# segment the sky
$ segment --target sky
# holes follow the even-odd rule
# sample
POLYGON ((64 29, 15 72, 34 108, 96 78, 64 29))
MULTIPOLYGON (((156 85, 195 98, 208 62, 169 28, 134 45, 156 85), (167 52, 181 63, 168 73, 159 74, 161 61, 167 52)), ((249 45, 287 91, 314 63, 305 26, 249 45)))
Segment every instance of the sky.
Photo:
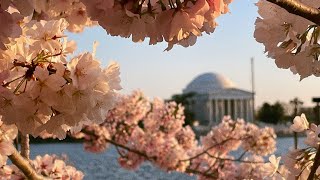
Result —
POLYGON ((166 48, 166 43, 149 46, 147 41, 142 43, 135 43, 128 39, 108 35, 102 27, 87 28, 84 32, 77 34, 72 34, 68 37, 74 40, 78 43, 78 48, 77 52, 92 51, 92 46, 94 41, 98 41, 100 45, 98 46, 96 55, 104 67, 112 60, 120 63, 122 92, 129 93, 136 89, 141 89, 148 97, 159 97, 167 99, 174 94, 181 93, 188 83, 197 76, 203 73, 210 72, 221 74, 227 77, 235 83, 237 88, 247 90, 251 90, 251 81, 250 58, 254 57, 255 78, 256 106, 261 106, 263 102, 273 103, 277 101, 288 103, 293 97, 298 97, 303 101, 305 106, 313 106, 312 97, 320 96, 320 79, 315 77, 309 77, 301 81, 298 75, 293 75, 290 70, 277 68, 273 59, 267 58, 265 54, 263 45, 255 41, 253 36, 254 28, 254 23, 257 16, 257 7, 253 4, 257 1, 249 0, 235 0, 230 6, 231 13, 219 17, 217 21, 219 25, 213 34, 200 36, 195 45, 187 48, 176 46, 169 52, 162 51, 166 48))

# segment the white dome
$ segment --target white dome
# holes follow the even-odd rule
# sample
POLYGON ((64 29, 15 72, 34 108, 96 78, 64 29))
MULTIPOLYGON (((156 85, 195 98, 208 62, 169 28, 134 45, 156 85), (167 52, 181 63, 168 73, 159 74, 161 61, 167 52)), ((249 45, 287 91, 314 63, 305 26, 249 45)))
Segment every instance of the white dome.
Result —
POLYGON ((233 82, 227 78, 221 75, 213 73, 206 73, 198 76, 190 82, 184 90, 183 92, 185 93, 194 92, 200 94, 206 94, 210 92, 213 92, 218 90, 230 88, 234 88, 235 86, 233 82))

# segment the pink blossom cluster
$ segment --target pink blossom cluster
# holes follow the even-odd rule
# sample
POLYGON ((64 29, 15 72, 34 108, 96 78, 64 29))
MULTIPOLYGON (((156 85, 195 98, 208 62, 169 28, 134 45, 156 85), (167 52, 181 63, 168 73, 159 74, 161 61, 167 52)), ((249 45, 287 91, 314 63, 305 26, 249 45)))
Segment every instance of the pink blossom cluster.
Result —
POLYGON ((16 38, 20 36, 22 32, 21 27, 17 24, 22 20, 22 16, 18 13, 16 12, 6 11, 6 9, 10 6, 2 1, 1 0, 0 12, 0 49, 5 49, 5 44, 9 43, 11 37, 12 38, 16 38))
MULTIPOLYGON (((232 0, 197 0, 193 1, 187 0, 159 0, 137 1, 93 0, 49 0, 45 1, 25 0, 3 0, 1 3, 1 11, 0 18, 4 26, 0 28, 0 38, 1 42, 6 43, 8 37, 16 37, 20 35, 22 28, 16 25, 21 19, 25 18, 37 20, 54 20, 65 19, 68 23, 67 30, 74 32, 81 32, 87 26, 97 25, 96 20, 111 36, 131 37, 134 42, 144 41, 146 37, 150 39, 150 44, 155 44, 164 40, 168 43, 167 51, 172 48, 174 44, 178 44, 187 47, 195 44, 197 37, 202 35, 203 31, 208 34, 213 33, 217 25, 216 20, 219 16, 228 12, 228 6, 232 0), (10 13, 13 8, 15 13, 10 13)), ((4 44, 0 45, 4 48, 4 44)))
POLYGON ((34 9, 33 18, 39 20, 58 20, 64 18, 68 23, 67 30, 71 32, 82 32, 85 27, 92 26, 98 24, 95 22, 91 21, 87 14, 86 7, 81 1, 82 0, 47 0, 45 1, 31 1, 30 6, 31 4, 31 9, 34 9))
POLYGON ((100 62, 89 52, 74 56, 73 53, 76 48, 75 42, 69 41, 64 33, 69 23, 63 19, 59 20, 43 21, 38 22, 33 20, 21 23, 22 30, 22 35, 9 43, 6 50, 1 50, 0 55, 0 107, 1 105, 0 113, 3 122, 8 125, 15 124, 22 134, 30 134, 37 136, 42 133, 50 133, 62 140, 66 135, 66 131, 80 131, 84 124, 97 123, 102 123, 107 115, 107 111, 112 108, 116 98, 116 91, 120 89, 119 67, 117 63, 112 62, 107 68, 103 69, 100 66, 100 62))
POLYGON ((190 168, 206 174, 205 176, 201 175, 199 179, 261 179, 267 176, 269 171, 270 167, 265 165, 263 158, 263 156, 271 154, 275 151, 275 133, 269 128, 258 128, 255 124, 247 123, 241 119, 234 121, 227 116, 226 116, 219 125, 215 126, 207 135, 201 138, 201 146, 196 150, 197 152, 196 158, 192 158, 190 168), (232 156, 230 152, 242 149, 243 153, 238 157, 232 156), (207 177, 208 174, 213 177, 207 177), (197 155, 201 154, 201 156, 197 156, 197 155))
POLYGON ((3 33, 4 37, 18 37, 14 35, 21 31, 21 27, 17 26, 18 22, 24 17, 29 19, 40 20, 47 20, 45 21, 54 20, 58 20, 64 18, 68 23, 67 29, 72 32, 80 32, 87 26, 91 26, 96 24, 96 22, 91 21, 87 14, 86 8, 83 3, 78 0, 48 0, 44 1, 28 0, 2 0, 0 9, 2 13, 1 12, 0 18, 5 21, 1 21, 5 26, 0 28, 0 34, 3 33), (9 27, 8 25, 4 23, 8 23, 9 27))
MULTIPOLYGON (((36 156, 36 158, 35 159, 30 161, 30 162, 38 174, 40 174, 51 179, 73 180, 82 180, 84 176, 84 174, 83 173, 72 166, 68 165, 65 163, 65 159, 59 158, 58 156, 54 155, 49 155, 47 154, 43 156, 36 156)), ((0 168, 0 174, 1 178, 0 179, 5 179, 18 180, 25 179, 25 177, 23 173, 14 165, 5 165, 0 168)))
POLYGON ((94 125, 87 126, 83 129, 81 130, 87 133, 77 133, 78 137, 76 138, 83 138, 85 139, 84 144, 84 149, 87 151, 95 153, 97 152, 101 152, 105 151, 108 146, 107 138, 108 139, 110 139, 110 135, 109 132, 105 126, 100 126, 96 124, 92 124, 94 125))
POLYGON ((138 125, 150 110, 151 109, 151 105, 149 101, 145 95, 140 91, 134 91, 131 95, 127 96, 121 96, 115 107, 111 110, 108 113, 103 124, 102 125, 106 127, 112 137, 112 139, 121 144, 127 144, 130 137, 133 131, 138 125))
MULTIPOLYGON (((180 162, 179 159, 188 158, 188 151, 196 146, 195 140, 195 136, 190 127, 183 127, 184 120, 183 107, 173 102, 166 103, 159 99, 156 99, 151 102, 143 95, 141 91, 136 91, 131 95, 122 97, 119 101, 115 108, 110 111, 105 121, 100 127, 96 127, 97 131, 93 127, 83 129, 85 140, 85 146, 100 143, 96 141, 92 143, 86 140, 95 140, 92 138, 88 138, 104 127, 109 131, 105 131, 105 135, 109 132, 110 135, 109 142, 114 142, 121 146, 125 146, 130 149, 143 152, 144 156, 134 153, 125 149, 119 150, 120 157, 119 162, 122 166, 131 169, 136 169, 147 157, 152 157, 158 159, 153 163, 162 168, 168 170, 184 170, 188 164, 188 162, 180 162)), ((102 144, 107 145, 104 141, 102 144)))
POLYGON ((232 121, 229 117, 225 117, 219 125, 212 128, 208 135, 201 137, 200 143, 197 142, 193 130, 188 126, 183 127, 184 121, 183 107, 173 102, 164 102, 157 98, 150 102, 140 91, 135 91, 133 94, 120 97, 118 102, 114 109, 110 110, 104 123, 98 125, 86 127, 81 133, 76 135, 77 138, 84 137, 85 148, 92 152, 93 151, 100 152, 105 149, 109 143, 115 145, 120 156, 118 160, 120 165, 125 168, 134 170, 145 161, 149 161, 158 167, 166 171, 176 171, 195 174, 201 179, 211 178, 222 179, 249 177, 257 177, 262 178, 275 168, 265 165, 262 157, 269 154, 273 153, 275 149, 275 135, 272 129, 268 128, 261 129, 251 123, 247 123, 243 120, 232 121), (241 146, 244 154, 237 158, 231 155, 230 151, 239 150, 241 146), (240 168, 248 170, 246 171, 239 171, 240 168))
POLYGON ((16 137, 18 132, 16 127, 12 125, 5 125, 0 119, 0 166, 1 166, 5 165, 7 160, 7 156, 11 155, 14 152, 13 141, 16 137))
POLYGON ((217 25, 215 21, 217 17, 228 12, 228 5, 233 0, 197 0, 193 1, 187 0, 146 0, 141 1, 131 0, 127 1, 105 0, 81 0, 86 6, 89 15, 92 20, 98 21, 99 25, 103 27, 107 32, 113 36, 119 36, 127 38, 131 37, 134 42, 144 41, 146 37, 149 38, 149 44, 155 44, 164 40, 168 43, 167 51, 172 48, 174 44, 178 44, 187 47, 195 44, 197 37, 202 35, 203 32, 210 33, 214 32, 217 25))
MULTIPOLYGON (((161 100, 156 98, 151 102, 147 102, 150 104, 143 106, 152 108, 145 112, 144 117, 140 117, 140 122, 135 123, 133 130, 127 131, 125 144, 123 141, 118 142, 125 145, 131 149, 135 149, 137 151, 142 152, 143 156, 141 154, 133 153, 129 150, 119 153, 120 155, 119 162, 124 168, 135 169, 145 160, 151 160, 156 166, 169 171, 174 170, 183 172, 187 166, 189 162, 182 162, 179 160, 188 158, 188 152, 192 150, 196 145, 194 132, 192 131, 190 127, 182 127, 184 121, 183 108, 179 105, 173 102, 165 103, 161 100), (152 157, 151 159, 147 157, 152 157)), ((117 130, 116 137, 121 136, 122 132, 117 130)))
POLYGON ((276 140, 275 142, 276 137, 273 129, 267 127, 263 128, 260 128, 255 125, 250 123, 246 123, 245 121, 241 119, 234 121, 229 117, 225 117, 219 125, 212 128, 212 130, 205 136, 201 138, 201 143, 205 149, 210 149, 215 152, 219 152, 221 154, 225 154, 229 152, 237 149, 241 146, 244 150, 255 154, 264 156, 265 155, 273 153, 275 150, 276 140), (216 146, 217 143, 223 145, 216 146))
MULTIPOLYGON (((318 34, 319 30, 318 26, 306 19, 296 15, 288 13, 286 10, 266 0, 261 0, 257 2, 258 12, 262 18, 257 18, 255 25, 256 25, 254 36, 258 42, 263 43, 267 55, 275 60, 276 65, 280 68, 290 69, 294 74, 298 73, 302 79, 311 75, 320 76, 320 66, 318 54, 319 54, 319 38, 318 34)), ((300 0, 299 2, 303 3, 312 7, 320 7, 320 2, 313 0, 300 0)))
POLYGON ((272 154, 276 148, 276 138, 275 134, 274 129, 268 127, 262 128, 258 128, 256 125, 252 124, 248 124, 246 129, 248 138, 245 138, 242 142, 242 148, 247 151, 256 154, 266 156, 264 155, 272 154))

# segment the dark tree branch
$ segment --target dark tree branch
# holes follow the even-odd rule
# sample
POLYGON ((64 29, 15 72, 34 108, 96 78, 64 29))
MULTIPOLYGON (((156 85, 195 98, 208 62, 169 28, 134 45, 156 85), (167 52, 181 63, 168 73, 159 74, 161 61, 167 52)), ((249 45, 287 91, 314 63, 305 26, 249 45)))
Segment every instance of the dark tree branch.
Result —
POLYGON ((266 0, 283 8, 289 12, 289 13, 297 15, 309 20, 313 22, 318 25, 320 25, 320 10, 314 7, 311 7, 304 4, 296 0, 266 0))

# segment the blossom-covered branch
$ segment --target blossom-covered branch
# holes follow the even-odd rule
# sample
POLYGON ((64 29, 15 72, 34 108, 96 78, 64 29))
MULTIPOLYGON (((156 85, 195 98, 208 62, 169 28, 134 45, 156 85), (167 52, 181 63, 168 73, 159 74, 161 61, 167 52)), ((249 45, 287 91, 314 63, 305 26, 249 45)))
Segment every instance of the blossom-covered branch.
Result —
MULTIPOLYGON (((43 133, 49 133, 53 134, 60 139, 64 139, 67 131, 80 131, 84 124, 90 124, 91 122, 102 123, 108 110, 111 109, 116 100, 116 91, 121 89, 119 74, 119 67, 117 63, 113 62, 106 68, 102 69, 98 60, 89 52, 72 57, 72 55, 76 48, 76 44, 72 41, 68 41, 64 32, 68 26, 67 20, 61 19, 56 21, 39 21, 27 20, 23 22, 21 26, 23 27, 22 36, 11 41, 6 50, 0 50, 0 106, 1 104, 0 114, 4 123, 16 125, 23 136, 30 134, 35 137, 43 133)), ((21 147, 27 147, 27 143, 23 143, 21 147)), ((27 138, 22 138, 22 142, 26 142, 27 138)), ((26 152, 24 148, 22 152, 26 152)))
POLYGON ((269 166, 265 166, 262 156, 272 153, 275 149, 275 135, 272 129, 268 128, 261 129, 254 125, 240 120, 233 121, 229 117, 225 117, 219 125, 215 127, 205 136, 200 139, 201 143, 198 143, 192 130, 189 126, 183 127, 184 122, 183 107, 172 102, 165 103, 159 99, 151 101, 146 98, 141 91, 135 91, 132 95, 122 96, 114 109, 109 112, 104 123, 100 125, 93 125, 85 127, 81 132, 73 136, 79 138, 84 138, 84 146, 86 150, 93 152, 99 152, 104 151, 109 144, 115 145, 119 155, 118 161, 122 167, 129 169, 135 169, 146 160, 166 171, 176 171, 197 174, 199 178, 212 178, 216 179, 231 178, 257 178, 265 176, 271 171, 269 166), (236 158, 228 153, 241 147, 246 152, 236 158), (239 173, 233 173, 232 169, 239 169, 244 169, 239 173), (221 174, 222 170, 225 174, 221 174))
MULTIPOLYGON (((297 15, 289 13, 283 8, 266 0, 260 0, 257 4, 259 13, 261 17, 258 17, 255 23, 256 27, 254 34, 256 40, 264 45, 267 56, 275 60, 276 65, 280 68, 290 69, 295 74, 299 74, 301 80, 312 75, 319 77, 320 75, 320 63, 319 58, 320 46, 319 42, 320 36, 320 30, 318 25, 307 19, 297 15)), ((300 2, 311 7, 320 7, 320 1, 308 0, 301 0, 300 2)), ((276 2, 281 2, 277 0, 276 2)))
POLYGON ((279 175, 285 179, 291 179, 302 180, 309 179, 307 180, 319 179, 320 175, 320 167, 319 169, 320 161, 319 162, 320 152, 319 148, 320 140, 320 125, 310 124, 304 114, 300 116, 296 116, 293 121, 293 123, 290 128, 296 132, 305 132, 307 136, 304 142, 306 146, 305 148, 291 149, 288 153, 283 156, 283 160, 284 164, 276 167, 277 171, 272 175, 276 177, 279 175))
POLYGON ((266 0, 277 5, 285 9, 290 13, 300 16, 313 22, 318 25, 320 25, 320 10, 316 7, 309 6, 300 2, 296 0, 266 0))
MULTIPOLYGON (((296 132, 307 131, 306 148, 290 151, 284 159, 284 165, 279 167, 280 157, 271 156, 267 164, 262 157, 273 153, 275 149, 275 134, 271 128, 260 128, 241 119, 234 120, 226 117, 198 142, 192 129, 188 126, 184 127, 183 107, 173 102, 166 103, 157 98, 151 101, 138 91, 129 96, 118 96, 117 91, 121 89, 118 64, 112 63, 103 70, 95 56, 95 51, 73 55, 76 48, 75 42, 68 40, 65 31, 80 32, 85 27, 100 24, 111 36, 131 37, 133 42, 140 42, 149 38, 149 44, 156 44, 163 41, 168 42, 167 51, 177 44, 187 47, 195 44, 198 37, 205 33, 212 34, 217 26, 216 19, 229 11, 228 6, 232 0, 93 0, 48 0, 44 1, 24 0, 0 0, 0 7, 0 162, 1 166, 0 175, 6 179, 24 178, 41 179, 37 174, 56 179, 83 179, 83 174, 65 163, 62 159, 54 155, 37 156, 35 160, 26 161, 11 144, 19 129, 22 134, 22 155, 28 158, 28 135, 63 139, 68 132, 76 133, 82 131, 74 136, 85 139, 84 146, 87 151, 100 152, 105 150, 109 144, 114 144, 120 156, 118 160, 121 166, 128 169, 137 169, 146 159, 163 170, 197 174, 200 179, 261 179, 266 177, 292 179, 320 177, 318 157, 320 127, 309 123, 304 116, 295 118, 292 128, 296 132), (229 153, 242 148, 246 152, 236 158, 229 153), (13 165, 5 165, 8 157, 12 160, 13 165)), ((294 73, 300 74, 301 80, 311 75, 320 76, 320 43, 319 13, 320 1, 308 0, 259 0, 257 4, 260 17, 256 21, 255 39, 264 44, 267 55, 274 59, 279 68, 289 68, 294 73)))

